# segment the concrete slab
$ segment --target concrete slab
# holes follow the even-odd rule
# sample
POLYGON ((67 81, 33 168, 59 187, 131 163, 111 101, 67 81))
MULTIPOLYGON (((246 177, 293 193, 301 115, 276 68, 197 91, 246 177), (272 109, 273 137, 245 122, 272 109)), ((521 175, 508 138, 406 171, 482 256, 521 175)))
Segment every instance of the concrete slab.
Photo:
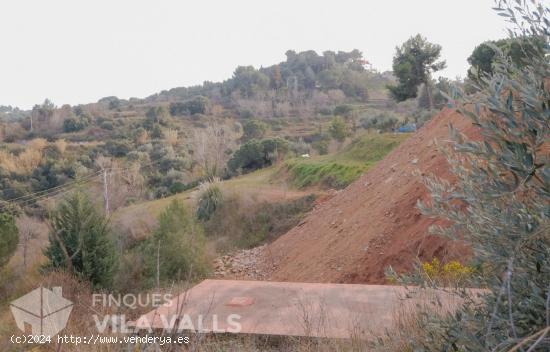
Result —
MULTIPOLYGON (((140 317, 135 323, 138 328, 156 330, 160 329, 185 333, 190 331, 272 335, 301 336, 332 338, 350 338, 356 336, 378 335, 393 326, 395 318, 402 312, 414 309, 417 304, 424 304, 445 312, 452 311, 461 300, 457 296, 447 292, 430 290, 422 290, 410 291, 401 286, 301 283, 256 281, 206 280, 177 297, 165 305, 140 317), (438 299, 442 306, 437 303, 438 299)), ((478 294, 482 290, 470 290, 472 295, 478 294)))

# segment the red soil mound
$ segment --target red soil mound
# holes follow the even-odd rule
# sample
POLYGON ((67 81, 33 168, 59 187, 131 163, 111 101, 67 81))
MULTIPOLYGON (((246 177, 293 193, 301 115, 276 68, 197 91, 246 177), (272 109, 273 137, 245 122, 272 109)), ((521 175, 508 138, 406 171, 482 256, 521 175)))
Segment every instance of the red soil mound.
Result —
POLYGON ((442 146, 448 138, 448 126, 451 122, 457 129, 469 136, 476 135, 476 129, 469 120, 450 109, 446 109, 436 116, 416 133, 404 142, 358 180, 312 211, 302 223, 278 239, 267 248, 264 263, 271 274, 269 279, 278 281, 322 282, 345 283, 384 283, 384 269, 390 265, 398 271, 410 271, 416 258, 425 261, 437 256, 442 261, 467 258, 470 250, 462 243, 454 242, 428 234, 428 227, 442 222, 422 216, 416 206, 418 199, 427 200, 429 196, 420 176, 433 174, 446 179, 451 178, 446 160, 435 144, 436 138, 442 146))

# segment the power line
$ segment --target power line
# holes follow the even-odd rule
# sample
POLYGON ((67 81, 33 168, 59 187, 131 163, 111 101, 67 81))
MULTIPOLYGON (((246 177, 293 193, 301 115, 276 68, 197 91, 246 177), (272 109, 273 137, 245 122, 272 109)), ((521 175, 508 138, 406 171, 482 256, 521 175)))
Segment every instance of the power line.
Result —
MULTIPOLYGON (((90 183, 96 180, 92 178, 87 180, 73 183, 64 187, 59 187, 52 188, 48 190, 49 192, 30 198, 24 199, 17 201, 4 202, 1 209, 5 209, 8 206, 17 206, 22 207, 30 204, 38 200, 53 197, 67 192, 73 190, 78 186, 90 183)), ((100 175, 97 175, 96 178, 100 175)))
POLYGON ((98 171, 91 175, 86 176, 80 179, 66 183, 62 185, 57 186, 44 190, 32 193, 22 196, 14 198, 4 200, 2 201, 9 202, 13 202, 18 200, 21 199, 48 192, 52 190, 69 186, 73 184, 79 183, 84 180, 98 176, 101 172, 102 171, 98 171))
MULTIPOLYGON (((97 171, 92 174, 71 182, 44 190, 32 193, 22 196, 6 200, 0 200, 0 209, 4 209, 8 206, 25 206, 37 200, 43 199, 60 195, 65 193, 75 188, 72 186, 77 186, 90 183, 96 178, 101 178, 103 173, 103 181, 105 185, 105 173, 118 174, 131 170, 133 167, 124 167, 122 168, 107 168, 97 171)), ((148 164, 139 166, 139 169, 153 166, 160 163, 163 160, 158 160, 148 164)))

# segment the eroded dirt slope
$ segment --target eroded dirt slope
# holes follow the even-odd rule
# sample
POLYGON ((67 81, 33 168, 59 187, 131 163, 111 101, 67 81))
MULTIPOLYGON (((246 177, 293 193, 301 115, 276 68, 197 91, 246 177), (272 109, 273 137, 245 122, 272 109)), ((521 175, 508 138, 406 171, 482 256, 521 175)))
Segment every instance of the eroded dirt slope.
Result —
POLYGON ((450 122, 466 135, 475 135, 475 129, 470 120, 447 108, 437 115, 414 135, 404 142, 358 180, 312 211, 302 223, 281 237, 266 248, 262 261, 265 270, 270 273, 269 278, 276 281, 324 282, 345 283, 385 283, 384 269, 390 265, 399 271, 410 270, 415 259, 428 260, 435 256, 443 260, 462 259, 468 256, 468 248, 462 243, 453 242, 428 234, 428 227, 439 221, 422 216, 416 206, 417 201, 428 199, 427 191, 415 171, 421 174, 434 174, 449 180, 450 176, 446 160, 434 142, 444 145, 448 139, 448 126, 450 122))

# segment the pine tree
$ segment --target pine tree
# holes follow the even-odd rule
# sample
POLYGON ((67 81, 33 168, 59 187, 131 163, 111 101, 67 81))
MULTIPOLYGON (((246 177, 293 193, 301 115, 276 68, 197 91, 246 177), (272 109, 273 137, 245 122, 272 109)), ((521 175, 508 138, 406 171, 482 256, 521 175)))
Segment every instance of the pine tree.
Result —
POLYGON ((439 45, 430 43, 422 36, 419 34, 407 40, 401 47, 396 48, 396 53, 393 62, 393 70, 394 74, 398 79, 398 84, 393 86, 388 86, 391 96, 398 102, 417 97, 418 91, 418 87, 424 83, 428 97, 430 110, 434 108, 433 98, 431 94, 432 73, 444 69, 446 65, 445 61, 435 62, 439 59, 442 47, 439 45))
POLYGON ((114 244, 110 237, 110 231, 107 220, 96 208, 85 194, 76 192, 61 202, 50 218, 51 231, 49 237, 49 245, 44 252, 50 261, 49 266, 54 267, 61 267, 80 275, 96 286, 107 287, 111 284, 113 274, 116 264, 116 252, 114 244))

